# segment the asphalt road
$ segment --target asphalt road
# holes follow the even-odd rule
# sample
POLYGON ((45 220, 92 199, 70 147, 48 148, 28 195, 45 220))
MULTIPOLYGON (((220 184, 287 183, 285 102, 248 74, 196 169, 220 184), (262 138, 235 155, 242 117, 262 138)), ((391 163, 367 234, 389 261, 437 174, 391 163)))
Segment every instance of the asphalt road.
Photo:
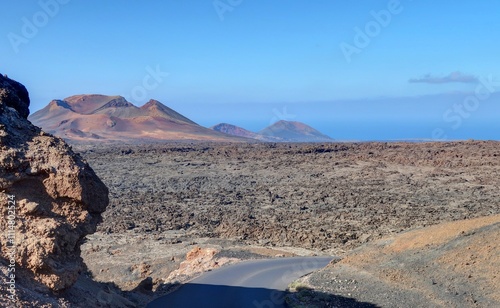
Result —
POLYGON ((330 257, 297 257, 293 258, 285 258, 247 261, 208 272, 186 284, 182 286, 176 291, 157 299, 149 304, 148 308, 166 307, 181 308, 244 308, 248 307, 257 308, 271 308, 286 307, 284 302, 285 290, 292 281, 308 273, 326 266, 334 258, 330 257))

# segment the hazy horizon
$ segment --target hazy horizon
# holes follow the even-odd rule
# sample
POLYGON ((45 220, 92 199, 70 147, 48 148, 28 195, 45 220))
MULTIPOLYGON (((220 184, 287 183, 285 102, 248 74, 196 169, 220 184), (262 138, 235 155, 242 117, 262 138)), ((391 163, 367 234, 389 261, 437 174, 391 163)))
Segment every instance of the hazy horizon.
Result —
POLYGON ((42 0, 9 3, 0 15, 4 43, 0 47, 3 60, 0 72, 25 84, 30 92, 32 114, 53 100, 84 93, 119 95, 140 106, 152 97, 205 127, 226 121, 256 132, 279 119, 303 122, 338 140, 366 140, 427 139, 440 140, 472 139, 499 140, 500 86, 498 55, 500 43, 490 38, 500 22, 496 16, 500 3, 493 1, 445 4, 427 1, 391 0, 363 3, 296 0, 286 4, 263 1, 170 1, 147 3, 132 1, 94 3, 65 0, 42 0))

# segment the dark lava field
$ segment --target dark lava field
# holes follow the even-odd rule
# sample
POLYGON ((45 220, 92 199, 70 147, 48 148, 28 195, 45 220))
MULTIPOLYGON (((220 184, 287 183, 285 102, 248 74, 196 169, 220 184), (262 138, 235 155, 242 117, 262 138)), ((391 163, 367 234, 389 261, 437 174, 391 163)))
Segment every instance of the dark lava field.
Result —
POLYGON ((320 251, 339 252, 348 250, 368 241, 413 228, 451 221, 500 213, 500 142, 467 141, 444 143, 337 143, 315 144, 188 144, 125 145, 117 146, 95 145, 74 147, 90 164, 109 189, 111 202, 98 229, 105 233, 119 233, 129 229, 137 233, 158 235, 167 230, 184 230, 195 236, 234 239, 250 244, 299 247, 320 251))

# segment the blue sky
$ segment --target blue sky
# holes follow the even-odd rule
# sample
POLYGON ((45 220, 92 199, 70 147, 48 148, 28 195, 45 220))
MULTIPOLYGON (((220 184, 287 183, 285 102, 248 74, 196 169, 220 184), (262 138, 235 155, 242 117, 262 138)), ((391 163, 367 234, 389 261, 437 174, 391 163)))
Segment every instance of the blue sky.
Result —
POLYGON ((500 2, 491 0, 477 2, 416 0, 364 1, 291 0, 286 2, 269 0, 97 1, 66 0, 10 1, 1 0, 3 9, 0 13, 0 72, 20 81, 28 87, 32 101, 32 112, 44 107, 51 100, 84 93, 95 93, 124 96, 138 106, 154 97, 204 126, 228 122, 256 131, 279 119, 302 121, 337 139, 348 140, 428 139, 438 136, 442 139, 500 139, 500 96, 494 94, 500 85, 492 86, 500 77, 500 42, 498 38, 500 2), (489 78, 491 82, 480 89, 489 96, 473 93, 489 78), (464 112, 457 105, 468 104, 464 112))

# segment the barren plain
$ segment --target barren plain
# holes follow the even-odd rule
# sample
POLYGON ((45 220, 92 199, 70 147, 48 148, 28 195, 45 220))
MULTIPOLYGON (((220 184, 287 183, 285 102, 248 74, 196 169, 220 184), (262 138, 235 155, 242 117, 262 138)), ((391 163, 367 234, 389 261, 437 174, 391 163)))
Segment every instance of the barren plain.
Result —
POLYGON ((213 267, 243 259, 291 255, 343 255, 365 243, 417 228, 448 222, 500 214, 500 142, 467 141, 444 143, 337 143, 315 144, 182 144, 118 146, 80 145, 74 149, 86 159, 110 190, 110 203, 96 234, 92 235, 82 247, 82 255, 95 280, 114 283, 123 289, 133 290, 141 281, 152 281, 152 288, 173 283, 211 266, 205 265, 190 272, 176 272, 188 251, 198 247, 214 249, 209 262, 213 267))

